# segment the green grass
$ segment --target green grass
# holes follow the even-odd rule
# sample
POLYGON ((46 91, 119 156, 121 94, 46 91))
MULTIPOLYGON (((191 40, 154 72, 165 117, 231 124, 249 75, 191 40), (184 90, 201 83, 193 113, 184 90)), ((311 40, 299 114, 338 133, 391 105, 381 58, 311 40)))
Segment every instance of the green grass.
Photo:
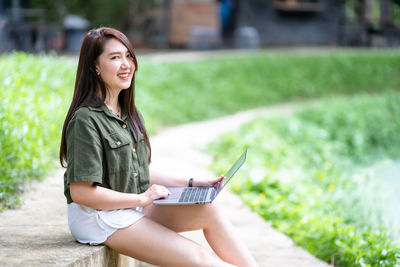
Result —
MULTIPOLYGON (((165 126, 212 118, 241 110, 282 102, 311 98, 326 97, 340 94, 351 95, 361 92, 377 92, 398 91, 400 87, 400 53, 392 51, 369 51, 367 52, 342 52, 315 54, 269 53, 235 56, 191 62, 163 63, 139 62, 139 70, 136 77, 137 103, 144 116, 151 134, 155 134, 161 128, 165 126)), ((76 66, 65 58, 50 56, 36 56, 17 53, 0 56, 0 82, 1 86, 0 97, 0 209, 15 206, 18 202, 17 194, 22 191, 26 182, 43 176, 54 166, 57 156, 62 125, 72 95, 76 66)))
POLYGON ((197 62, 163 63, 149 63, 140 65, 137 75, 137 86, 138 104, 143 110, 150 124, 156 122, 155 130, 160 125, 184 123, 228 114, 237 111, 282 102, 338 95, 352 95, 362 92, 380 92, 400 90, 400 53, 392 51, 362 51, 360 52, 338 52, 314 54, 310 53, 301 54, 287 53, 263 53, 217 59, 208 59, 197 62))
POLYGON ((322 102, 317 106, 304 108, 291 116, 273 119, 258 119, 251 123, 242 127, 238 132, 227 134, 212 146, 215 152, 215 168, 218 173, 245 147, 249 148, 248 161, 237 178, 233 188, 251 208, 262 216, 277 229, 287 234, 297 243, 318 257, 329 262, 334 258, 337 266, 394 266, 400 264, 400 244, 393 242, 399 230, 392 226, 393 222, 381 217, 386 199, 380 197, 387 192, 379 191, 378 183, 365 170, 373 168, 380 162, 388 158, 400 158, 400 93, 384 93, 382 94, 362 94, 352 97, 334 99, 322 102))

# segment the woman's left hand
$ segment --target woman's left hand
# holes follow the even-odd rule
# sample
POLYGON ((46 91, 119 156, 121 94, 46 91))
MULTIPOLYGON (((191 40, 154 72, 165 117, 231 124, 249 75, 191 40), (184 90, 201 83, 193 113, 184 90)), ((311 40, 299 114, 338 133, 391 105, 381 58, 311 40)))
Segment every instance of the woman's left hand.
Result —
POLYGON ((220 176, 220 177, 208 179, 199 179, 194 178, 193 182, 193 186, 196 187, 212 187, 218 184, 218 183, 222 183, 222 182, 225 178, 225 176, 220 176))

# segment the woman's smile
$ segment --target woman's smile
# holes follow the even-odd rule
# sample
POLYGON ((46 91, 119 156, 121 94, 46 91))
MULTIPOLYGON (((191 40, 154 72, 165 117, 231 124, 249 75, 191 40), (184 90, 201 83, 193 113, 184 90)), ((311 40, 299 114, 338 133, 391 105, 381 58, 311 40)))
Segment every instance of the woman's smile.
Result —
POLYGON ((130 78, 130 72, 121 72, 123 73, 119 73, 118 76, 119 77, 124 80, 129 80, 130 78))

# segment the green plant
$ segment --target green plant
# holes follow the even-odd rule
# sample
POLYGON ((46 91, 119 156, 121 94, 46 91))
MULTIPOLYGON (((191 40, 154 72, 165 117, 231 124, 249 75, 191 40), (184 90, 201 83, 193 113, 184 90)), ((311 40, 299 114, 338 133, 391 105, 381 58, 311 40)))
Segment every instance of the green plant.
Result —
POLYGON ((17 193, 22 192, 25 182, 43 177, 49 169, 54 168, 54 160, 57 156, 60 137, 60 125, 66 109, 66 105, 71 94, 71 89, 74 68, 64 59, 58 59, 54 57, 40 57, 19 53, 11 56, 0 56, 0 62, 2 87, 0 91, 0 147, 0 210, 9 207, 13 207, 19 203, 17 193))
POLYGON ((272 120, 258 119, 242 128, 238 133, 227 134, 219 141, 211 145, 215 153, 216 164, 212 167, 219 173, 225 171, 220 168, 226 165, 225 161, 233 160, 235 153, 244 146, 249 148, 248 160, 232 188, 249 206, 279 230, 289 235, 294 241, 325 261, 333 260, 337 266, 393 266, 400 264, 400 247, 398 243, 393 242, 397 230, 389 226, 393 223, 383 219, 378 221, 370 216, 371 210, 378 214, 384 214, 378 193, 379 188, 367 175, 360 175, 359 170, 388 157, 396 158, 400 156, 400 140, 397 134, 400 130, 400 93, 387 93, 380 95, 360 95, 350 98, 341 98, 328 101, 323 101, 316 106, 303 108, 292 116, 272 120), (218 155, 224 155, 222 160, 218 155))

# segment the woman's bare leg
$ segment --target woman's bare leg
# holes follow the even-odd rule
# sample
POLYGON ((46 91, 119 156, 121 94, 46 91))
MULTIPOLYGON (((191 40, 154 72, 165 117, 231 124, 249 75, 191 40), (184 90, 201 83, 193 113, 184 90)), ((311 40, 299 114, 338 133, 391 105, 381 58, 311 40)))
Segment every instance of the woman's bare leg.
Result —
POLYGON ((159 223, 176 232, 182 232, 202 229, 207 240, 214 252, 223 260, 237 266, 244 266, 249 267, 257 265, 249 251, 239 239, 235 233, 233 227, 229 221, 223 217, 216 207, 212 204, 195 205, 163 206, 152 205, 145 207, 144 212, 149 218, 159 223))
POLYGON ((228 267, 233 265, 224 262, 213 255, 206 249, 198 244, 147 218, 145 216, 131 226, 118 230, 103 243, 117 252, 146 262, 160 266, 208 266, 213 267, 215 266, 228 267))

